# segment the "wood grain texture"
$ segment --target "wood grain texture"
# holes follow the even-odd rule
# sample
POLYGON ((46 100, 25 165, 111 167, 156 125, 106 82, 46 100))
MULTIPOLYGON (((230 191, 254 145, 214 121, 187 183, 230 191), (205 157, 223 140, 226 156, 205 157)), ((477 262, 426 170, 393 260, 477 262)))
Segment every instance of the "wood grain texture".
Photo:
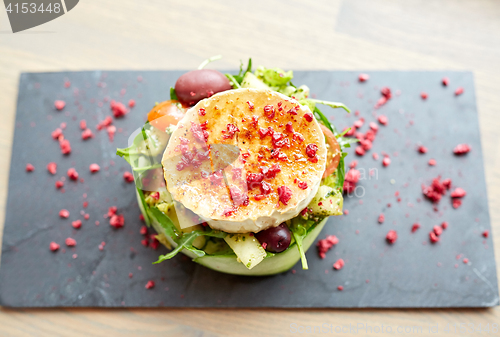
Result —
MULTIPOLYGON (((0 132, 0 168, 3 173, 0 179, 0 218, 4 218, 19 73, 23 71, 45 71, 111 69, 191 69, 210 55, 223 54, 225 58, 212 66, 216 68, 237 68, 240 60, 252 56, 256 64, 281 67, 286 69, 389 70, 473 70, 475 77, 490 207, 497 262, 500 258, 500 208, 500 172, 497 167, 500 156, 498 108, 500 104, 500 68, 497 63, 500 58, 500 2, 494 0, 460 1, 447 0, 431 2, 421 0, 334 1, 330 0, 273 2, 261 0, 243 2, 211 1, 181 1, 85 0, 63 17, 25 32, 11 34, 5 11, 0 10, 0 132)), ((290 324, 320 326, 324 323, 348 327, 352 325, 391 326, 394 332, 397 326, 423 326, 423 333, 396 333, 392 335, 428 335, 429 324, 439 324, 440 335, 457 335, 443 331, 445 324, 472 324, 500 323, 500 308, 480 310, 231 310, 168 309, 114 310, 84 309, 0 311, 0 336, 112 336, 116 335, 221 336, 290 336, 290 324)), ((358 335, 381 335, 362 330, 358 335)))

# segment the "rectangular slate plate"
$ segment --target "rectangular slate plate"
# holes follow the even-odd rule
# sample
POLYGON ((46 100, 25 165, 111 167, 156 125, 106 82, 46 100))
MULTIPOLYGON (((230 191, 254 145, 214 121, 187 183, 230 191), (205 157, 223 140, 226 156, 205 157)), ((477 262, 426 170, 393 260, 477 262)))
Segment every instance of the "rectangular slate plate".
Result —
POLYGON ((169 89, 183 71, 130 71, 108 72, 39 73, 21 74, 0 273, 0 305, 12 307, 300 307, 485 307, 498 305, 498 290, 495 263, 491 238, 483 238, 482 231, 491 230, 472 74, 467 72, 370 72, 370 80, 362 84, 357 81, 358 72, 322 71, 295 71, 294 84, 307 84, 315 97, 343 102, 360 113, 347 115, 342 109, 321 108, 340 129, 350 126, 361 116, 365 119, 362 132, 381 114, 388 116, 388 126, 381 126, 371 149, 364 157, 357 157, 350 148, 347 165, 356 159, 362 176, 355 195, 347 196, 344 205, 349 215, 331 218, 319 238, 333 233, 341 240, 321 261, 314 246, 308 251, 309 271, 302 270, 299 262, 292 271, 270 277, 237 277, 214 272, 190 261, 182 255, 158 265, 151 264, 166 248, 155 250, 141 246, 139 211, 132 184, 125 183, 121 175, 129 168, 126 162, 115 155, 115 147, 126 147, 128 136, 145 121, 146 113, 154 103, 169 99, 169 89), (452 209, 449 191, 433 211, 433 205, 422 197, 421 184, 428 184, 438 175, 452 179, 454 187, 461 187, 468 192, 460 208, 452 209), (119 131, 111 143, 105 131, 96 131, 96 124, 110 114, 110 99, 126 103, 133 98, 137 104, 125 118, 112 121, 119 131), (61 123, 65 123, 64 136, 71 141, 72 153, 68 156, 61 155, 58 143, 50 135, 61 123), (103 216, 113 204, 126 218, 125 228, 114 230, 103 216), (65 194, 54 187, 55 181, 64 176, 70 167, 76 168, 84 182, 65 181, 65 194), (393 98, 380 109, 373 109, 383 86, 392 88, 393 98), (429 243, 429 232, 444 221, 450 223, 437 244, 429 243), (81 141, 80 119, 85 119, 95 135, 93 139, 81 141), (452 149, 459 143, 469 143, 473 150, 465 156, 453 156, 452 149), (390 229, 398 231, 398 240, 391 246, 384 237, 390 229), (51 160, 58 163, 57 175, 51 176, 45 167, 51 160), (332 264, 341 257, 345 262, 343 270, 333 270, 332 264), (90 174, 88 167, 92 162, 101 165, 100 173, 90 174), (55 111, 54 100, 66 101, 65 110, 55 111), (389 167, 382 167, 382 153, 388 154, 392 161, 389 167), (70 236, 78 242, 75 248, 68 248, 63 243, 70 236), (54 253, 49 250, 51 240, 61 244, 61 249, 54 253), (62 208, 70 211, 70 219, 61 219, 58 214, 62 208), (71 221, 83 219, 82 229, 72 229, 71 221), (430 150, 420 155, 415 149, 421 143, 430 150), (415 234, 409 230, 416 221, 422 226, 415 234), (145 285, 151 279, 157 284, 154 289, 146 290, 145 285), (32 174, 24 171, 28 162, 36 167, 32 174), (458 86, 465 88, 463 95, 455 96, 454 92, 458 86), (450 86, 441 86, 443 76, 449 77, 450 86), (437 159, 436 167, 427 165, 430 158, 437 159), (377 219, 382 212, 386 221, 379 225, 377 219), (429 93, 426 101, 420 98, 421 91, 429 93), (82 213, 89 213, 90 219, 84 221, 82 213), (102 241, 106 243, 102 251, 98 248, 102 241), (371 157, 378 152, 378 161, 371 157), (344 291, 336 290, 342 284, 344 291))

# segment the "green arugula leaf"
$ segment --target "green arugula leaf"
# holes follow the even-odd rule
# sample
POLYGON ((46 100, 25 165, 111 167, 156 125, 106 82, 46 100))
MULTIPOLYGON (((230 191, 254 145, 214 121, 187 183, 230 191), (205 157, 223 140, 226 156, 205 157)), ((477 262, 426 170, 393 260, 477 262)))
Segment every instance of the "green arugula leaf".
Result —
POLYGON ((252 60, 250 57, 249 59, 246 70, 243 72, 243 62, 240 62, 240 69, 238 75, 235 75, 233 76, 236 81, 240 84, 242 83, 243 79, 247 73, 252 71, 252 60))
POLYGON ((320 100, 308 98, 306 99, 316 104, 321 104, 329 106, 333 108, 342 108, 349 113, 351 112, 349 108, 342 103, 338 102, 333 102, 320 100))
POLYGON ((179 236, 177 229, 172 221, 169 216, 164 213, 161 211, 156 207, 153 207, 148 210, 151 214, 158 222, 162 227, 167 235, 173 239, 177 239, 179 236))
POLYGON ((218 60, 222 58, 222 55, 217 55, 209 58, 202 62, 198 68, 198 70, 200 70, 204 68, 205 66, 214 61, 218 60))
POLYGON ((162 166, 162 164, 161 163, 157 163, 149 166, 139 167, 134 167, 133 170, 134 172, 141 173, 145 172, 149 170, 157 168, 161 168, 162 166))
POLYGON ((320 121, 323 124, 327 127, 335 134, 337 133, 337 131, 335 127, 330 123, 325 115, 316 107, 314 107, 314 111, 313 111, 316 116, 320 121))
POLYGON ((178 96, 176 95, 175 88, 171 87, 170 90, 170 99, 173 100, 178 100, 178 96))
POLYGON ((149 213, 147 212, 148 208, 147 204, 146 203, 144 194, 142 190, 138 187, 136 187, 137 191, 139 195, 141 204, 143 208, 145 211, 143 215, 144 215, 145 221, 147 226, 150 227, 151 221, 149 217, 149 213))
POLYGON ((170 259, 179 253, 182 249, 186 249, 194 253, 197 257, 201 257, 205 255, 205 252, 194 247, 191 243, 199 236, 207 236, 214 237, 223 238, 228 234, 224 232, 211 230, 207 231, 202 231, 196 230, 189 233, 184 233, 180 239, 176 242, 178 245, 175 249, 168 253, 159 257, 158 261, 157 261, 152 264, 156 264, 164 261, 170 259))
POLYGON ((189 248, 188 250, 192 251, 197 257, 201 257, 205 255, 205 252, 197 249, 192 246, 192 242, 200 235, 198 231, 194 231, 192 232, 184 234, 177 243, 178 244, 176 248, 167 254, 159 256, 158 261, 152 263, 157 264, 172 258, 180 252, 185 248, 189 248))
POLYGON ((297 218, 292 219, 292 225, 290 228, 291 231, 299 252, 301 259, 302 264, 302 268, 306 270, 308 269, 308 265, 303 246, 303 240, 307 235, 307 231, 305 227, 303 225, 299 224, 299 217, 295 217, 297 218))
POLYGON ((225 75, 229 80, 234 90, 235 89, 241 88, 240 83, 236 80, 234 76, 230 74, 225 74, 225 75))

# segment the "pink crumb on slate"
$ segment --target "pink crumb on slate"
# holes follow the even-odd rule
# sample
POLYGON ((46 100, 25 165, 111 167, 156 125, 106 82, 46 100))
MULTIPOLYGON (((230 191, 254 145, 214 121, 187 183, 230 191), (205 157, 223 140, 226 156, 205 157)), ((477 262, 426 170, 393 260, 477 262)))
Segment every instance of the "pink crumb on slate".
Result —
POLYGON ((391 230, 387 233, 386 237, 386 241, 391 244, 395 243, 398 237, 397 232, 395 230, 391 230))
POLYGON ((150 280, 150 281, 147 282, 145 286, 146 289, 151 289, 155 287, 155 282, 150 280))
POLYGON ((343 268, 345 264, 344 260, 343 259, 339 259, 333 264, 333 268, 336 270, 339 270, 343 268))

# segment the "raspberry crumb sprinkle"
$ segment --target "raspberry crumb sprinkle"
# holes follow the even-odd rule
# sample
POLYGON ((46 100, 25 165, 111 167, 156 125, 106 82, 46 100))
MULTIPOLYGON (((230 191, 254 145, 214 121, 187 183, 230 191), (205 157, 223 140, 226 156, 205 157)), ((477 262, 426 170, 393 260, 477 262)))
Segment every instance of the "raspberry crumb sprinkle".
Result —
POLYGON ((391 244, 395 243, 398 237, 397 232, 395 230, 391 230, 387 233, 386 237, 386 241, 390 244, 391 244))
POLYGON ((333 268, 336 270, 339 270, 343 268, 345 264, 344 260, 343 259, 339 259, 333 264, 333 268))
POLYGON ((151 280, 147 282, 145 286, 145 289, 151 289, 155 287, 155 282, 151 280))
POLYGON ((54 103, 55 108, 60 111, 60 110, 64 109, 65 105, 66 105, 65 101, 61 100, 56 100, 54 103))
POLYGON ((34 171, 35 167, 31 164, 29 162, 26 166, 26 172, 30 172, 34 171))
POLYGON ((123 176, 124 180, 128 183, 130 183, 134 182, 134 177, 132 173, 127 171, 125 172, 124 172, 123 176))
POLYGON ((100 171, 100 166, 98 164, 94 163, 90 165, 89 168, 91 173, 95 173, 100 171))
POLYGON ((69 168, 71 169, 68 169, 67 173, 68 177, 72 180, 77 181, 79 176, 78 172, 73 168, 69 168))
POLYGON ((462 155, 467 153, 470 152, 471 149, 469 145, 467 144, 459 144, 453 149, 454 154, 458 155, 462 155))
POLYGON ((69 247, 73 247, 76 246, 77 242, 72 238, 68 238, 65 240, 65 244, 69 247))
POLYGON ((326 255, 326 252, 339 242, 339 239, 334 235, 328 235, 325 239, 319 240, 317 244, 318 252, 319 255, 321 259, 324 259, 326 255))
POLYGON ((49 246, 50 250, 54 252, 58 250, 59 250, 60 246, 60 245, 54 242, 51 242, 49 246))
POLYGON ((62 218, 68 218, 70 214, 70 212, 69 211, 65 209, 61 209, 59 213, 59 216, 62 218))

